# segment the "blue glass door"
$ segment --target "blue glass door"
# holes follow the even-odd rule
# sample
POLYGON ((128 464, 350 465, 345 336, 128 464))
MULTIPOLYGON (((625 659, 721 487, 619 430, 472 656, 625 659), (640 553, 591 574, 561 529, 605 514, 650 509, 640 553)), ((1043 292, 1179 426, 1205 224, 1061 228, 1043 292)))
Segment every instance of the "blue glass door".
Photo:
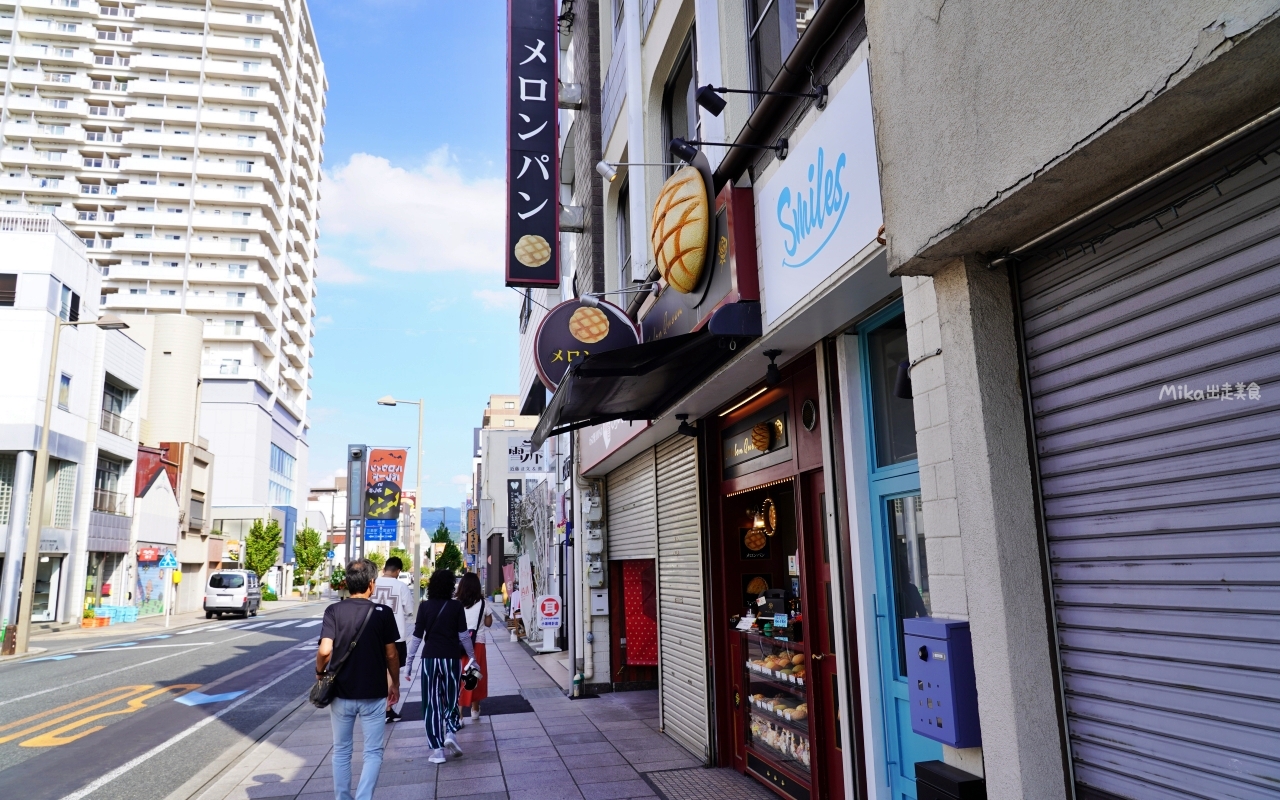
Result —
POLYGON ((916 800, 915 763, 941 758, 941 744, 913 733, 911 728, 902 619, 930 615, 929 584, 912 400, 894 395, 900 364, 908 360, 905 321, 900 301, 858 327, 864 408, 867 431, 872 536, 875 561, 876 585, 872 598, 876 616, 876 637, 879 655, 878 674, 882 701, 881 718, 887 774, 893 800, 916 800))

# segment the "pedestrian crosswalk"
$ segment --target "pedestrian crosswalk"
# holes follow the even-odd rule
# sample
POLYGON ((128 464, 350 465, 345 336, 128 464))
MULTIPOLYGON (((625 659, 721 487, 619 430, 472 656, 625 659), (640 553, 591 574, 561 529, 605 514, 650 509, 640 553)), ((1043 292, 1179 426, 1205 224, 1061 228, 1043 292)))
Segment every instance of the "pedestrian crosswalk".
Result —
POLYGON ((252 622, 216 623, 210 626, 196 626, 175 632, 173 635, 178 636, 235 629, 248 631, 256 629, 263 630, 292 627, 299 628, 308 628, 320 625, 323 619, 291 619, 289 620, 269 620, 252 622))

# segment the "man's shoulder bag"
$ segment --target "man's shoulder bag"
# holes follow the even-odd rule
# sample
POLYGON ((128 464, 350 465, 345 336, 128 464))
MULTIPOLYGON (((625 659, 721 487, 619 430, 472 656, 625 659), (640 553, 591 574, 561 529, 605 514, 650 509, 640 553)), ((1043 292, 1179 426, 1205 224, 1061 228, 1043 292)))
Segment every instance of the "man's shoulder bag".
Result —
POLYGON ((355 649, 372 615, 374 608, 372 604, 354 637, 350 642, 346 650, 335 665, 331 657, 329 665, 310 690, 309 700, 316 708, 324 708, 331 704, 336 692, 336 679, 347 659, 355 649))

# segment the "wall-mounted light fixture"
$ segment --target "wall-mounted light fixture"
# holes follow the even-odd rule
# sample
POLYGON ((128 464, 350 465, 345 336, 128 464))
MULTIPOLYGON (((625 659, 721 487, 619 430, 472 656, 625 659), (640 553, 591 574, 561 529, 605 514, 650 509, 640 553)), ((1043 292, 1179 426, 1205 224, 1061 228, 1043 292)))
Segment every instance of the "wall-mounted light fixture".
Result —
POLYGON ((617 167, 624 166, 682 166, 682 162, 610 162, 602 160, 596 164, 596 169, 599 174, 611 182, 615 180, 617 176, 617 167))
POLYGON ((776 349, 772 349, 763 351, 763 355, 770 360, 766 372, 765 381, 767 386, 776 386, 782 379, 779 368, 774 361, 783 351, 776 349))
POLYGON ((617 290, 602 292, 584 293, 578 299, 582 305, 593 308, 599 307, 601 301, 604 296, 614 294, 622 295, 643 293, 652 291, 658 288, 659 284, 656 282, 649 282, 630 289, 617 290))
POLYGON ((714 87, 709 84, 699 88, 696 92, 695 97, 697 104, 705 109, 715 116, 719 116, 727 105, 727 101, 719 95, 726 93, 736 93, 760 96, 768 95, 799 98, 810 98, 815 100, 816 107, 822 109, 826 107, 828 96, 828 89, 826 85, 815 85, 812 93, 798 93, 735 89, 724 87, 714 87))
POLYGON ((681 420, 677 432, 682 435, 692 437, 698 436, 698 429, 688 422, 688 414, 682 413, 674 415, 676 419, 681 420))
POLYGON ((742 144, 730 142, 707 142, 696 140, 687 140, 678 137, 672 139, 669 145, 669 150, 672 155, 687 163, 692 163, 699 153, 698 146, 712 146, 766 150, 773 150, 779 160, 785 160, 789 151, 789 144, 787 138, 779 138, 775 144, 769 145, 742 144))

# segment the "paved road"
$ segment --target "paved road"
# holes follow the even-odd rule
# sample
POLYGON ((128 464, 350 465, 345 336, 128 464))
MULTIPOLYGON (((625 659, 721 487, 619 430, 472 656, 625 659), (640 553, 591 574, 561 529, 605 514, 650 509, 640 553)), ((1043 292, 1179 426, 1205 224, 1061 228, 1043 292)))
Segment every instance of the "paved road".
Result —
POLYGON ((0 665, 0 786, 20 789, 24 800, 165 798, 230 746, 306 691, 313 679, 314 648, 325 603, 299 605, 277 614, 245 620, 214 621, 146 638, 94 638, 91 643, 62 643, 42 658, 0 665))

